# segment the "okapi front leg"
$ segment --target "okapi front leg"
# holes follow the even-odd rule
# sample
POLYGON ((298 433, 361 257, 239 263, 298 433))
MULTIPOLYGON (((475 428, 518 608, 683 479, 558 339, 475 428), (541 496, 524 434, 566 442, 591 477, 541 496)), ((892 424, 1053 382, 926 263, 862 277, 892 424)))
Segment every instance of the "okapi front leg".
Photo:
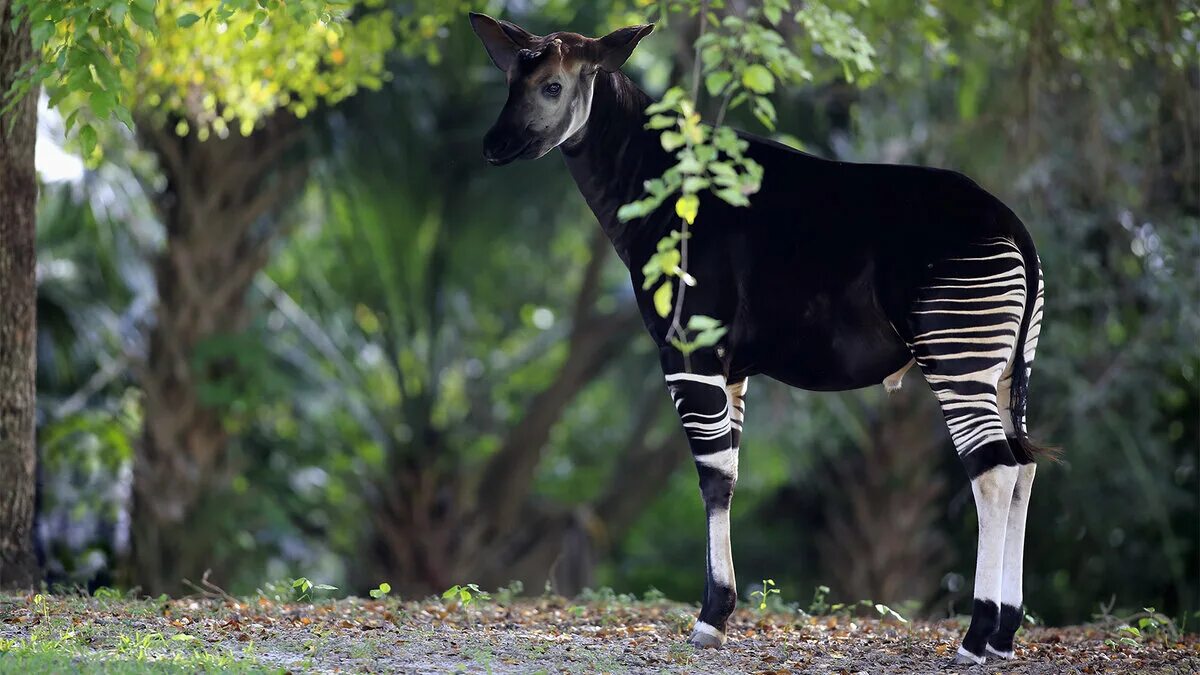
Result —
POLYGON ((724 376, 674 373, 666 376, 669 391, 682 421, 698 471, 701 494, 704 500, 707 522, 706 584, 702 608, 690 640, 695 647, 720 647, 726 640, 726 623, 736 604, 737 594, 729 530, 729 511, 738 473, 738 457, 747 380, 728 385, 724 376))

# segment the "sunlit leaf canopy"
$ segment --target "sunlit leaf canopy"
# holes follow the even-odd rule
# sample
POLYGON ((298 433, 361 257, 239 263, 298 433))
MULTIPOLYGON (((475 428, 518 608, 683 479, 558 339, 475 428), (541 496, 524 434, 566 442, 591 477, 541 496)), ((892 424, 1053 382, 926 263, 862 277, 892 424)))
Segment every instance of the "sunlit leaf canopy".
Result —
POLYGON ((43 50, 44 60, 20 86, 27 91, 29 81, 44 83, 51 105, 61 110, 70 131, 79 122, 79 136, 86 157, 96 160, 96 133, 89 122, 115 116, 132 128, 134 114, 161 123, 170 118, 177 134, 196 133, 202 140, 213 134, 223 137, 232 131, 248 135, 266 117, 281 109, 302 118, 320 103, 335 103, 355 93, 361 87, 378 88, 386 77, 385 58, 395 46, 397 30, 406 27, 381 0, 185 0, 166 2, 151 0, 75 0, 59 3, 23 3, 31 18, 34 45, 43 50))
POLYGON ((247 136, 263 118, 282 108, 301 118, 321 102, 335 103, 353 94, 359 87, 378 88, 385 74, 385 54, 395 45, 394 16, 377 0, 359 2, 297 3, 263 2, 264 6, 225 12, 229 3, 212 0, 157 3, 157 32, 141 31, 134 33, 143 47, 136 69, 125 73, 133 107, 138 112, 180 117, 175 130, 182 135, 193 128, 202 140, 211 132, 224 137, 232 127, 247 136))

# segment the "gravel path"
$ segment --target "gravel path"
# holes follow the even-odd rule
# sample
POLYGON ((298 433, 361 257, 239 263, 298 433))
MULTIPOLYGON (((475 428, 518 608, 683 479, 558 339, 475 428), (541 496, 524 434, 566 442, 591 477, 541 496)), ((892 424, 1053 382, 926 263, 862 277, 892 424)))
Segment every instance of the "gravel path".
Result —
POLYGON ((695 651, 685 643, 695 608, 669 602, 575 602, 559 598, 522 600, 512 603, 478 602, 468 608, 436 601, 408 602, 350 599, 312 604, 277 602, 261 598, 247 600, 185 599, 165 602, 108 600, 63 595, 38 604, 28 597, 0 597, 0 671, 38 671, 39 658, 69 658, 73 665, 137 671, 163 668, 300 672, 509 673, 919 673, 946 671, 970 673, 1200 673, 1200 636, 1160 630, 1134 638, 1114 625, 1027 629, 1020 634, 1016 661, 969 667, 947 667, 964 625, 958 620, 904 623, 843 615, 813 617, 739 610, 732 623, 729 643, 719 651, 695 651))

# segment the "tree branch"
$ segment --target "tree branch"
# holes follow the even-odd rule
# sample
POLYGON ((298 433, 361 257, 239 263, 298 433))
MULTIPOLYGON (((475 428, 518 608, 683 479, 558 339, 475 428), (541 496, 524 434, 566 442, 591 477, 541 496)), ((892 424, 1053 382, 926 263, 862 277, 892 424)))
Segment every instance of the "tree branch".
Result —
POLYGON ((484 478, 479 486, 476 507, 485 531, 502 531, 512 525, 523 506, 549 433, 573 399, 619 351, 625 337, 639 324, 639 314, 631 307, 599 318, 590 314, 597 294, 602 263, 608 249, 599 237, 593 240, 593 256, 586 267, 573 312, 575 322, 568 340, 568 355, 552 382, 529 403, 521 420, 514 426, 501 447, 492 457, 481 474, 484 478))

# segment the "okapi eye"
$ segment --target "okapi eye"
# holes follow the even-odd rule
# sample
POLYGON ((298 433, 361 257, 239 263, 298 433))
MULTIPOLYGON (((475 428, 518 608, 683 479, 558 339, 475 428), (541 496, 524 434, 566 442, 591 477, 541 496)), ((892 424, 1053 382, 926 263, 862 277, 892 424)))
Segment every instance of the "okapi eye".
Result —
POLYGON ((562 88, 559 83, 550 83, 543 88, 543 92, 548 96, 553 97, 557 97, 560 93, 562 88))

